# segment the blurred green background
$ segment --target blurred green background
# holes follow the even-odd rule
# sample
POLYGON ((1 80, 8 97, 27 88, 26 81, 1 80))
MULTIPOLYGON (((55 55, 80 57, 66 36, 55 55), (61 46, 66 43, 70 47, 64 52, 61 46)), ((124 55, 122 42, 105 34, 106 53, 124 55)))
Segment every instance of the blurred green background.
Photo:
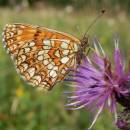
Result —
MULTIPOLYGON (((8 23, 25 23, 44 26, 50 28, 69 33, 81 39, 85 31, 95 18, 99 14, 101 9, 105 9, 106 11, 105 15, 98 20, 89 31, 89 37, 97 36, 105 50, 107 51, 112 58, 113 46, 114 48, 113 35, 114 33, 118 33, 120 36, 120 47, 123 54, 126 59, 128 54, 129 49, 128 49, 130 37, 130 24, 129 20, 130 6, 130 0, 99 0, 39 0, 0 0, 0 34, 4 26, 8 23)), ((65 87, 64 83, 59 84, 54 87, 53 90, 47 93, 39 92, 34 88, 28 85, 20 79, 20 76, 16 72, 13 63, 10 58, 6 53, 3 47, 1 41, 0 48, 0 130, 67 130, 85 130, 90 124, 92 120, 93 115, 88 111, 84 109, 81 110, 71 111, 66 110, 64 106, 66 102, 66 99, 63 93, 65 90, 69 90, 69 88, 65 87)), ((109 111, 104 111, 98 120, 93 129, 94 130, 118 130, 114 125, 114 121, 112 115, 107 112, 109 111)))

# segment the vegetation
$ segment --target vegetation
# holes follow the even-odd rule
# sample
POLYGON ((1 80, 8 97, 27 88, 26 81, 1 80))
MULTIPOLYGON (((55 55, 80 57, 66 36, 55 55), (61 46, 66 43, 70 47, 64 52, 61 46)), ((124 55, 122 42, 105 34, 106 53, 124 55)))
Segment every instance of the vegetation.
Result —
MULTIPOLYGON (((1 42, 0 47, 0 108, 0 129, 3 130, 67 130, 85 130, 90 124, 92 119, 92 115, 89 111, 84 109, 75 111, 69 111, 65 109, 65 97, 63 94, 64 91, 70 89, 64 86, 66 85, 63 83, 56 85, 53 90, 47 93, 39 92, 34 88, 28 85, 23 81, 21 80, 19 75, 17 74, 13 64, 10 58, 6 53, 1 42)), ((98 13, 94 13, 87 12, 87 16, 85 11, 73 12, 73 9, 70 13, 65 9, 57 9, 48 7, 40 10, 29 9, 23 10, 19 12, 15 9, 3 8, 0 9, 0 34, 4 26, 8 23, 26 23, 43 26, 66 32, 74 35, 81 38, 85 31, 92 22, 98 13), (75 29, 78 25, 80 29, 75 29)), ((110 52, 114 48, 113 39, 113 34, 117 32, 120 36, 120 47, 124 55, 127 59, 126 55, 128 55, 128 49, 130 32, 129 29, 130 28, 129 19, 122 12, 117 15, 109 16, 110 12, 108 12, 94 24, 89 32, 90 42, 91 42, 92 37, 96 35, 100 41, 107 52, 112 56, 110 52)), ((114 125, 112 117, 109 113, 105 111, 100 117, 93 129, 96 130, 117 130, 114 125)))
POLYGON ((70 5, 77 9, 89 8, 93 8, 92 7, 97 10, 97 9, 104 8, 108 8, 115 11, 119 11, 120 9, 128 12, 130 11, 130 1, 128 0, 123 1, 121 0, 99 0, 101 1, 97 0, 79 0, 81 1, 77 0, 0 0, 0 6, 8 6, 12 7, 19 6, 23 6, 36 7, 38 5, 46 5, 44 4, 51 5, 57 7, 64 7, 68 5, 70 5))

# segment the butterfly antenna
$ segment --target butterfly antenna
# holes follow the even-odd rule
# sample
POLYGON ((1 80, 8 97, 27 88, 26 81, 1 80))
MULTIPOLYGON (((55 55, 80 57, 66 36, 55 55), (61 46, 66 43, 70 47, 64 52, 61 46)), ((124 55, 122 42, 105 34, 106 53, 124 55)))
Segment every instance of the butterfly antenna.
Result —
POLYGON ((107 11, 103 9, 104 10, 101 10, 100 14, 94 19, 85 32, 84 36, 86 36, 89 31, 93 25, 94 25, 99 18, 103 16, 102 15, 107 11))

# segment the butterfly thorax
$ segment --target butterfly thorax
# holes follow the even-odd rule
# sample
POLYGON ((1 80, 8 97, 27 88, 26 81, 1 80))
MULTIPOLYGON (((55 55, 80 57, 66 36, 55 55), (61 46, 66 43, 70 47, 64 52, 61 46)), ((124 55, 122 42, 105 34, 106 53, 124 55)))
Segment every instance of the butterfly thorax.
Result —
POLYGON ((77 63, 78 65, 81 64, 82 59, 85 57, 85 51, 88 46, 88 38, 89 37, 85 36, 80 40, 81 44, 79 47, 77 54, 76 61, 77 59, 77 63))

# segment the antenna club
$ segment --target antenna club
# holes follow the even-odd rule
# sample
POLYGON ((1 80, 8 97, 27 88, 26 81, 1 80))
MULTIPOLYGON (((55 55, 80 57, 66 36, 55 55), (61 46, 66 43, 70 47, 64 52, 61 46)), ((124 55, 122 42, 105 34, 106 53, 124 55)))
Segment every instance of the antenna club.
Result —
POLYGON ((102 9, 101 12, 103 14, 107 11, 104 9, 102 9))

